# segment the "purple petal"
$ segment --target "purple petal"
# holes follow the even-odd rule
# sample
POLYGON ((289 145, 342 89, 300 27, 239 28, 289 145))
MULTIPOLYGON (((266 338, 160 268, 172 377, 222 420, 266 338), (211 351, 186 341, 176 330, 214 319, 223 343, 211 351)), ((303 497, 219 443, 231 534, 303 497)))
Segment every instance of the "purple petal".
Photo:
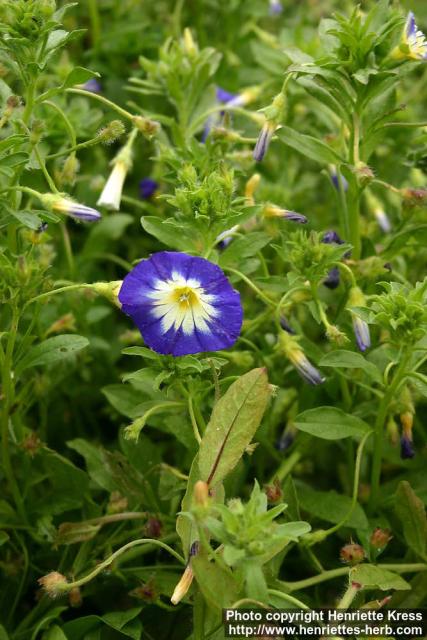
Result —
POLYGON ((159 353, 177 356, 208 351, 214 351, 227 348, 234 344, 240 333, 243 317, 239 293, 233 289, 227 278, 218 266, 202 258, 194 257, 184 253, 164 251, 154 254, 148 259, 142 261, 125 277, 119 295, 122 310, 134 320, 148 346, 159 353), (189 302, 184 312, 179 312, 181 302, 163 302, 169 291, 182 288, 182 283, 199 293, 200 306, 195 307, 189 302), (199 308, 205 309, 205 315, 201 317, 199 308), (182 313, 186 316, 183 322, 182 313))
POLYGON ((401 448, 401 458, 404 459, 409 459, 414 457, 415 456, 415 452, 412 441, 408 436, 404 435, 401 438, 400 442, 401 448))
POLYGON ((352 321, 353 325, 353 329, 358 347, 362 352, 366 351, 371 345, 370 332, 368 324, 360 318, 354 315, 353 316, 352 321))
POLYGON ((284 218, 290 221, 300 224, 306 224, 308 221, 307 217, 299 213, 292 211, 286 210, 283 215, 284 218))
POLYGON ((337 232, 333 230, 328 230, 330 231, 325 232, 322 238, 322 243, 329 244, 344 244, 344 242, 340 237, 337 232))
POLYGON ((267 151, 272 138, 274 132, 271 126, 267 122, 262 128, 258 137, 254 150, 253 154, 253 158, 258 162, 262 161, 267 151))
POLYGON ((405 30, 406 32, 406 36, 409 37, 416 35, 417 29, 414 12, 410 11, 408 14, 406 22, 405 30))
POLYGON ((335 289, 339 286, 340 280, 340 272, 338 267, 333 267, 328 273, 327 277, 323 280, 323 285, 330 289, 335 289))
POLYGON ((158 183, 153 179, 148 177, 140 180, 139 185, 139 189, 140 197, 145 200, 151 198, 158 188, 158 183))
POLYGON ((223 103, 227 103, 236 98, 238 94, 231 93, 224 89, 220 87, 216 87, 216 97, 218 101, 223 103))

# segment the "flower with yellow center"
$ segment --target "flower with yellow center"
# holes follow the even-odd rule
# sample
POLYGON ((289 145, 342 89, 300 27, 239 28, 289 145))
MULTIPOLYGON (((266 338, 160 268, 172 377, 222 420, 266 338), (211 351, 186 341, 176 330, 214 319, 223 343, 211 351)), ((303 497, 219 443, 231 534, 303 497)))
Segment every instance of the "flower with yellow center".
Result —
POLYGON ((220 268, 207 260, 182 253, 165 251, 154 254, 147 260, 143 260, 125 277, 119 293, 119 301, 124 312, 131 317, 137 325, 147 345, 158 353, 179 356, 194 353, 219 350, 232 346, 240 333, 242 321, 242 311, 239 294, 232 287, 220 268))

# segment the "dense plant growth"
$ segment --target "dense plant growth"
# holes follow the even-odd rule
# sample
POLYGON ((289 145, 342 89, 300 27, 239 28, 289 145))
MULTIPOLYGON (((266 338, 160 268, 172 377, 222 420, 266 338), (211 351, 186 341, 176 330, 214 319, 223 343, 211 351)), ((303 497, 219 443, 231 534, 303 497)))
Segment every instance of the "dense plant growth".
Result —
POLYGON ((1 366, 0 639, 58 640, 223 638, 222 607, 422 607, 427 589, 426 449, 427 346, 426 213, 427 123, 425 119, 427 43, 419 27, 427 27, 425 3, 367 2, 234 0, 184 1, 89 0, 68 5, 54 0, 3 0, 0 6, 0 224, 1 366))

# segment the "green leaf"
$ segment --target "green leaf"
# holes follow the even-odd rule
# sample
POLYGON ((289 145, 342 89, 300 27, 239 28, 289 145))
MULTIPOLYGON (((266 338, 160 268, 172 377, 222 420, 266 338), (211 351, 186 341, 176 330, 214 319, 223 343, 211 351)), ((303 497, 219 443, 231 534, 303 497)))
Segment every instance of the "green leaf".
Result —
POLYGON ((122 213, 116 213, 102 219, 90 228, 90 232, 83 250, 85 255, 89 255, 93 253, 99 253, 104 251, 114 242, 120 239, 126 229, 133 221, 132 216, 122 213))
POLYGON ((7 542, 10 538, 8 534, 4 531, 0 531, 0 546, 1 546, 7 542))
POLYGON ((252 257, 265 246, 270 242, 271 238, 268 234, 261 232, 254 232, 245 236, 234 239, 220 257, 219 265, 224 266, 239 262, 240 260, 248 257, 252 257))
POLYGON ((78 84, 83 84, 89 80, 96 77, 99 78, 100 74, 96 72, 83 67, 78 66, 71 70, 67 76, 62 86, 63 90, 65 88, 72 87, 78 84))
POLYGON ((336 368, 346 368, 350 369, 359 368, 363 369, 370 378, 379 382, 383 381, 382 380, 380 372, 374 364, 366 360, 366 358, 361 354, 346 350, 335 350, 324 355, 319 362, 319 366, 328 366, 336 368))
POLYGON ((286 126, 282 126, 276 133, 280 140, 303 155, 321 164, 335 164, 343 162, 342 158, 332 149, 323 142, 311 136, 300 133, 286 126))
POLYGON ((38 230, 42 222, 41 218, 36 214, 32 212, 28 211, 16 211, 10 210, 11 215, 17 219, 20 223, 29 228, 33 230, 38 230))
POLYGON ((359 418, 345 413, 341 409, 334 407, 319 407, 300 413, 295 420, 295 425, 298 429, 314 436, 328 440, 337 440, 355 436, 362 436, 370 430, 369 425, 359 418))
POLYGON ((68 640, 86 640, 90 638, 89 634, 100 626, 105 625, 121 634, 134 640, 140 640, 142 631, 142 627, 141 622, 138 618, 142 607, 138 607, 121 611, 108 613, 103 616, 91 615, 79 618, 65 623, 62 628, 68 640))
POLYGON ((191 564, 199 587, 207 602, 215 609, 221 609, 229 607, 238 600, 239 590, 239 586, 232 572, 227 570, 215 562, 210 562, 203 552, 192 558, 191 564))
POLYGON ((215 406, 201 443, 199 453, 199 466, 201 477, 212 486, 220 483, 239 461, 259 426, 271 393, 265 368, 252 370, 235 381, 218 401, 215 406))
POLYGON ((107 465, 103 448, 90 443, 82 438, 78 438, 67 442, 67 446, 79 453, 85 460, 89 475, 95 483, 108 491, 113 491, 117 489, 117 485, 112 478, 107 465))
POLYGON ((9 640, 9 636, 5 629, 3 625, 0 624, 0 640, 9 640))
MULTIPOLYGON (((43 640, 67 640, 67 637, 58 625, 54 624, 56 625, 51 626, 48 630, 43 636, 43 640)), ((0 638, 1 640, 1 635, 0 638)))
MULTIPOLYGON (((297 488, 300 508, 321 519, 334 524, 338 524, 347 516, 352 506, 352 499, 348 496, 339 494, 334 491, 317 491, 306 485, 298 483, 297 488)), ((365 512, 359 504, 357 504, 345 524, 348 527, 364 530, 368 529, 369 525, 365 512)))
POLYGON ((411 588, 407 581, 405 580, 399 575, 390 571, 371 564, 362 563, 351 569, 350 576, 351 580, 362 585, 362 588, 367 590, 372 589, 379 589, 383 591, 387 591, 392 589, 397 590, 407 590, 411 588))
POLYGON ((70 334, 65 334, 58 336, 52 337, 33 347, 29 351, 19 362, 16 369, 17 375, 21 374, 24 370, 34 366, 45 365, 49 365, 65 359, 88 346, 89 342, 86 337, 70 334))
POLYGON ((153 360, 159 360, 159 356, 155 352, 148 348, 144 347, 132 346, 133 347, 128 347, 122 350, 123 355, 139 356, 153 360))
POLYGON ((402 524, 405 540, 408 546, 419 556, 427 561, 426 553, 427 547, 427 519, 424 505, 421 499, 416 495, 408 481, 401 481, 398 486, 396 493, 396 499, 395 510, 402 524))
POLYGON ((141 224, 145 231, 156 238, 161 242, 169 247, 187 252, 189 248, 195 246, 196 236, 195 234, 189 234, 188 229, 180 228, 177 225, 175 221, 165 220, 160 219, 154 216, 143 216, 141 219, 141 224))

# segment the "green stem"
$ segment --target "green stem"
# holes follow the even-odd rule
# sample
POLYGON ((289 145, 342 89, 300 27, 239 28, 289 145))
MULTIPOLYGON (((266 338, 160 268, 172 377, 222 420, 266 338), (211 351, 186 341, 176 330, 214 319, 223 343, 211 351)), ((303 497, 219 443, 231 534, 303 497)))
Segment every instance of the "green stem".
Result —
POLYGON ((405 375, 405 370, 409 357, 409 353, 406 353, 402 358, 392 381, 382 399, 378 411, 374 429, 375 437, 373 458, 372 465, 371 483, 370 506, 372 511, 376 507, 379 491, 381 473, 382 455, 384 427, 389 409, 389 406, 401 382, 405 375))
POLYGON ((197 422, 195 416, 193 405, 193 401, 190 393, 188 396, 188 408, 194 435, 197 442, 200 445, 202 438, 201 438, 197 422))
POLYGON ((328 536, 338 530, 347 522, 354 510, 357 504, 359 483, 361 466, 363 451, 367 440, 373 433, 373 431, 369 431, 364 436, 360 442, 357 451, 355 465, 352 499, 350 507, 348 511, 341 521, 332 527, 324 531, 324 537, 328 536))
POLYGON ((307 610, 311 609, 307 605, 300 600, 288 594, 278 590, 274 589, 268 589, 268 594, 278 597, 282 599, 286 602, 290 603, 301 609, 307 610))
POLYGON ((36 296, 25 303, 24 309, 31 304, 38 301, 66 291, 76 290, 78 289, 85 288, 89 289, 94 288, 92 284, 83 283, 79 284, 75 284, 62 287, 53 290, 36 296))
POLYGON ((101 102, 118 113, 123 117, 132 121, 134 116, 128 111, 111 101, 102 95, 87 91, 83 89, 73 88, 69 88, 65 90, 70 93, 81 95, 88 98, 91 98, 100 102, 101 102))
POLYGON ((15 392, 13 373, 13 355, 17 335, 19 318, 19 312, 15 303, 12 308, 12 316, 2 368, 2 392, 4 397, 2 414, 1 415, 1 439, 2 459, 4 472, 8 485, 14 499, 19 514, 25 523, 26 520, 26 514, 22 498, 14 473, 11 458, 9 444, 9 423, 11 410, 14 404, 15 392))
POLYGON ((62 222, 60 225, 63 240, 64 248, 65 253, 67 262, 70 279, 74 279, 74 259, 72 247, 70 237, 67 228, 66 224, 62 222))
POLYGON ((96 137, 88 140, 84 142, 74 144, 70 147, 61 151, 48 155, 47 158, 49 160, 55 159, 69 154, 74 152, 89 148, 99 143, 101 140, 100 136, 96 136, 96 137))
MULTIPOLYGON (((290 592, 303 590, 326 581, 348 575, 350 570, 348 567, 344 567, 323 572, 310 578, 292 582, 286 582, 280 581, 279 584, 290 591, 290 592)), ((393 564, 382 564, 376 565, 380 568, 399 573, 412 573, 427 571, 427 564, 422 563, 406 564, 393 564)))
POLYGON ((226 270, 238 276, 267 304, 276 308, 276 303, 262 292, 249 278, 239 271, 229 267, 225 267, 226 270))
POLYGON ((74 129, 68 117, 62 109, 55 103, 51 101, 47 100, 43 104, 52 108, 59 114, 63 121, 67 129, 72 146, 75 146, 77 143, 76 134, 74 129))
POLYGON ((33 148, 35 154, 39 165, 42 171, 48 185, 52 193, 58 193, 58 189, 57 189, 55 184, 46 167, 46 165, 38 149, 36 144, 33 148))
POLYGON ((101 29, 100 18, 98 8, 98 4, 97 0, 88 0, 88 5, 89 13, 91 24, 91 34, 92 46, 96 49, 100 40, 101 33, 101 29))
POLYGON ((358 186, 354 185, 353 187, 349 187, 347 199, 347 206, 349 221, 349 240, 353 247, 352 254, 352 258, 359 261, 361 254, 360 220, 360 199, 361 193, 358 186))
POLYGON ((341 599, 337 605, 336 609, 348 609, 352 603, 357 594, 360 589, 360 585, 356 585, 352 582, 348 587, 346 591, 341 599))
POLYGON ((274 481, 276 478, 280 481, 283 481, 285 477, 289 474, 294 466, 298 463, 302 456, 302 451, 296 450, 287 458, 282 462, 279 468, 273 475, 270 480, 270 483, 274 481))
POLYGON ((194 599, 193 618, 193 640, 205 640, 205 631, 204 633, 205 621, 206 607, 205 602, 202 595, 199 589, 196 594, 194 599))
POLYGON ((89 582, 110 565, 115 560, 128 550, 134 547, 148 544, 157 546, 167 551, 183 565, 185 566, 186 563, 183 557, 168 545, 159 540, 146 538, 147 539, 138 539, 130 542, 120 548, 112 554, 105 560, 97 565, 95 569, 84 577, 72 582, 68 582, 64 591, 66 592, 76 587, 80 587, 89 582))

